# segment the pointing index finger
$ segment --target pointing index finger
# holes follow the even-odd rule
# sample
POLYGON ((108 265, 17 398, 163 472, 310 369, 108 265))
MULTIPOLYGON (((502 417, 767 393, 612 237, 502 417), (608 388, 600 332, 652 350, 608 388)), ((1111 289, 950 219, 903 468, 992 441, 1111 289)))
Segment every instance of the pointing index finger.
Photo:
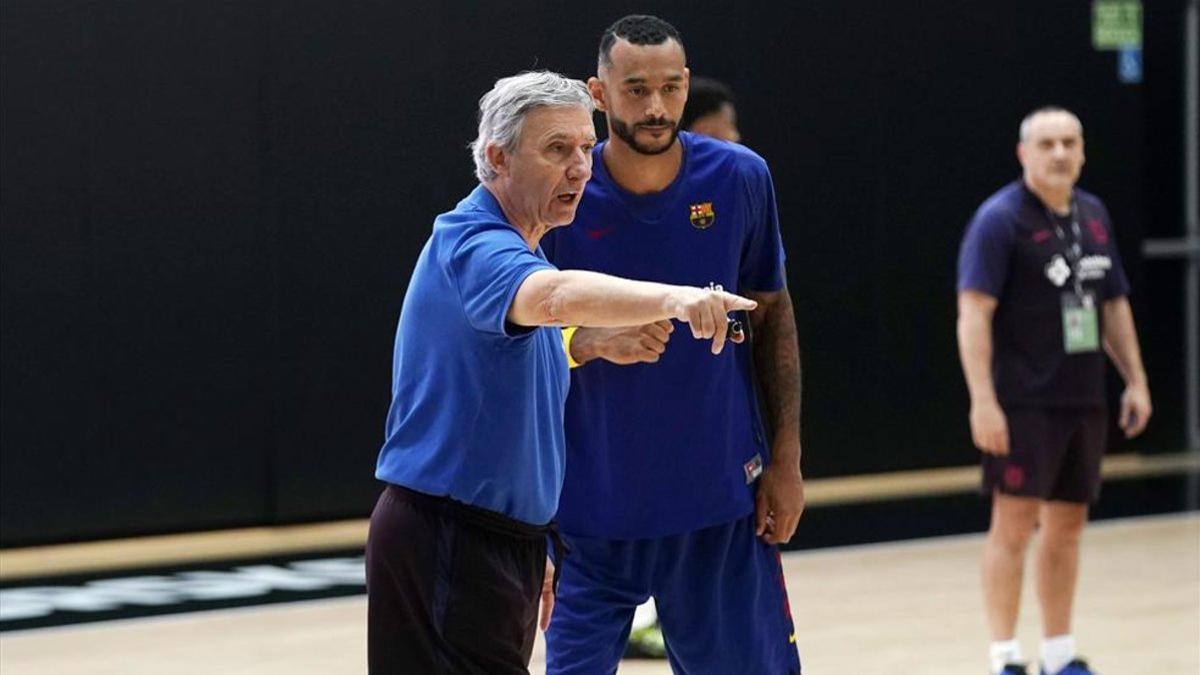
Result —
POLYGON ((722 293, 724 303, 727 311, 745 310, 748 311, 756 309, 758 304, 756 301, 740 296, 729 293, 722 293))

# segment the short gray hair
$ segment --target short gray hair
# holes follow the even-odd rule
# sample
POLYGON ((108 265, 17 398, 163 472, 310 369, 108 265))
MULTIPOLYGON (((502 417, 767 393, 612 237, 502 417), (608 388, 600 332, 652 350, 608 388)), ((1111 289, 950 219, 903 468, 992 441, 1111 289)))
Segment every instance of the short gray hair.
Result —
POLYGON ((1048 105, 1037 108, 1026 115, 1022 120, 1019 129, 1019 142, 1024 143, 1028 138, 1033 119, 1039 115, 1057 113, 1064 113, 1074 118, 1079 125, 1081 134, 1083 129, 1082 124, 1078 117, 1071 111, 1063 107, 1055 105, 1048 105))
POLYGON ((476 175, 481 182, 492 180, 498 175, 486 158, 486 146, 495 144, 510 153, 516 149, 526 115, 534 109, 541 107, 558 107, 581 106, 591 113, 594 109, 594 104, 586 86, 582 81, 571 79, 550 71, 531 71, 498 80, 490 91, 480 99, 478 137, 469 145, 474 158, 476 175))

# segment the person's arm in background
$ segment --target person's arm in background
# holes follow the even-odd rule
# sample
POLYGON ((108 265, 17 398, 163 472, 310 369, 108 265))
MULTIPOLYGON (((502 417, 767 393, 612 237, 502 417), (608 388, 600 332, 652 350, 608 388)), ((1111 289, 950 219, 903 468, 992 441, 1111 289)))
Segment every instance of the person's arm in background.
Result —
MULTIPOLYGON (((1112 267, 1104 279, 1102 290, 1103 296, 1101 338, 1104 349, 1122 377, 1126 385, 1120 400, 1118 424, 1127 438, 1135 437, 1144 430, 1153 412, 1147 377, 1142 362, 1139 344, 1129 299, 1130 286, 1122 264, 1120 250, 1114 243, 1110 247, 1112 267)), ((1101 203, 1101 219, 1110 236, 1114 241, 1111 216, 1101 203)))
MULTIPOLYGON (((614 328, 577 328, 565 343, 569 356, 578 366, 599 358, 618 365, 628 365, 638 363, 655 363, 665 351, 675 326, 668 319, 642 325, 614 328)), ((732 342, 742 342, 740 337, 730 336, 732 342)))
POLYGON ((981 452, 998 455, 1008 455, 1010 450, 1010 438, 1006 415, 999 404, 992 377, 994 337, 994 316, 1007 283, 1009 263, 1013 254, 1015 217, 1008 210, 985 203, 972 218, 966 229, 960 248, 957 264, 958 311, 957 332, 960 359, 970 396, 969 424, 973 443, 981 452))
POLYGON ((721 352, 727 338, 728 312, 754 309, 757 305, 754 301, 723 291, 629 280, 594 272, 575 270, 540 270, 529 275, 520 285, 508 311, 507 320, 521 326, 568 326, 617 327, 648 324, 667 319, 675 319, 688 323, 695 339, 713 339, 712 350, 715 355, 721 352))
POLYGON ((765 162, 753 162, 744 167, 751 214, 740 252, 738 287, 760 303, 760 310, 749 318, 754 373, 763 402, 765 421, 771 432, 770 460, 763 470, 755 497, 756 534, 769 544, 788 543, 794 534, 805 507, 804 487, 801 466, 801 365, 793 303, 786 281, 785 254, 780 221, 771 173, 765 162))
POLYGON ((1128 439, 1139 435, 1145 428, 1152 414, 1152 405, 1146 374, 1143 367, 1138 340, 1128 297, 1121 296, 1104 301, 1103 312, 1102 338, 1105 350, 1127 385, 1121 397, 1118 423, 1128 439))
POLYGON ((959 292, 957 331, 960 359, 971 400, 969 420, 973 442, 979 450, 990 454, 1005 455, 1009 454, 1009 436, 1006 417, 997 400, 992 377, 992 321, 998 302, 996 298, 981 292, 967 289, 959 292))
POLYGON ((747 295, 759 303, 759 310, 750 316, 755 372, 763 394, 767 417, 773 433, 771 461, 762 474, 756 497, 756 534, 771 544, 788 543, 794 534, 804 509, 804 489, 801 468, 801 362, 792 300, 786 286, 780 290, 769 292, 748 292, 747 295))

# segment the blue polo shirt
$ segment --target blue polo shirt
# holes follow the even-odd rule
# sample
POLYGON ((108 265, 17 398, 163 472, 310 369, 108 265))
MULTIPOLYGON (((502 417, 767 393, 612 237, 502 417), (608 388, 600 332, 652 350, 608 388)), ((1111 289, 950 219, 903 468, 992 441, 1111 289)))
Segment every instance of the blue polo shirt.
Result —
POLYGON ((547 524, 557 509, 564 468, 563 407, 570 379, 558 328, 522 328, 506 323, 506 315, 521 283, 534 271, 554 268, 539 250, 533 252, 507 221, 493 195, 481 185, 451 211, 436 217, 432 233, 419 256, 406 294, 395 339, 392 396, 376 478, 427 494, 444 496, 534 525, 547 524))
MULTIPOLYGON (((666 351, 658 363, 618 366, 598 359, 573 370, 566 408, 567 470, 558 520, 564 532, 575 535, 621 539, 657 537, 691 531, 743 517, 753 511, 753 487, 746 468, 770 459, 751 378, 750 345, 729 343, 721 355, 711 355, 710 341, 693 339, 687 325, 677 323, 666 351)), ((703 287, 715 282, 732 291, 775 291, 784 287, 784 259, 773 187, 766 163, 746 147, 682 132, 683 164, 675 180, 664 191, 649 195, 631 195, 614 182, 603 163, 603 142, 594 151, 593 173, 572 225, 552 231, 541 242, 549 259, 562 269, 588 269, 628 278, 703 287)))
MULTIPOLYGON (((999 299, 993 319, 993 378, 998 400, 1005 407, 1099 407, 1105 405, 1105 358, 1102 351, 1067 354, 1063 344, 1062 295, 1074 292, 1074 273, 1068 264, 1068 248, 1074 240, 1070 217, 1055 216, 1019 179, 1005 186, 982 204, 969 223, 961 245, 958 262, 958 290, 974 290, 999 299)), ((1129 286, 1120 258, 1107 209, 1096 196, 1076 187, 1074 194, 1080 228, 1080 280, 1083 290, 1093 294, 1098 303, 1098 319, 1103 327, 1103 301, 1129 294, 1129 286)))

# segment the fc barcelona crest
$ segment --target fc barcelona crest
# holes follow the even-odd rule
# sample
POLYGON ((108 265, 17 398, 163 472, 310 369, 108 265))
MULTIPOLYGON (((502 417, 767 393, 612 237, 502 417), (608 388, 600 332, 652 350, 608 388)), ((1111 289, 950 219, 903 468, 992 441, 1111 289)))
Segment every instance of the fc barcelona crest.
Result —
POLYGON ((703 202, 690 205, 690 209, 689 218, 691 223, 695 228, 703 230, 709 228, 715 221, 715 213, 711 202, 703 202))

